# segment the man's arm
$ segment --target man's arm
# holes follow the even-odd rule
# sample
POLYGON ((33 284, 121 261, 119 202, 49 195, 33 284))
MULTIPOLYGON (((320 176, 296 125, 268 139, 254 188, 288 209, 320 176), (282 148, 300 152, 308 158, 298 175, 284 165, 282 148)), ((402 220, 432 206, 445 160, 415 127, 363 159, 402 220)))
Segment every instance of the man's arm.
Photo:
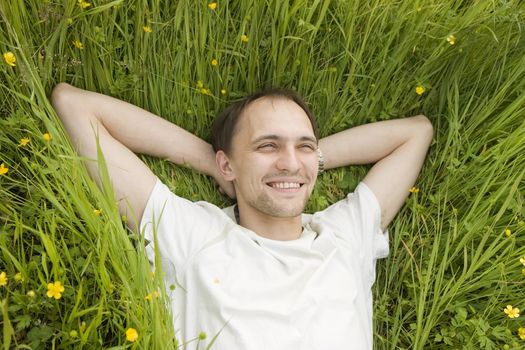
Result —
POLYGON ((383 231, 399 211, 409 193, 409 189, 414 185, 422 166, 433 135, 433 128, 430 122, 425 116, 420 115, 414 117, 384 121, 361 125, 321 139, 319 143, 325 159, 325 168, 327 169, 354 164, 364 164, 375 163, 366 176, 363 181, 375 194, 381 207, 381 226, 383 231))
POLYGON ((127 226, 138 233, 140 221, 148 199, 157 178, 151 171, 134 153, 146 154, 166 159, 176 164, 186 164, 199 171, 221 180, 216 171, 215 158, 211 145, 181 128, 151 113, 131 104, 100 94, 79 89, 61 82, 53 91, 51 99, 54 107, 80 156, 94 161, 86 161, 90 175, 100 184, 99 172, 97 160, 96 135, 98 136, 100 146, 108 167, 109 176, 114 190, 120 213, 127 216, 127 226))

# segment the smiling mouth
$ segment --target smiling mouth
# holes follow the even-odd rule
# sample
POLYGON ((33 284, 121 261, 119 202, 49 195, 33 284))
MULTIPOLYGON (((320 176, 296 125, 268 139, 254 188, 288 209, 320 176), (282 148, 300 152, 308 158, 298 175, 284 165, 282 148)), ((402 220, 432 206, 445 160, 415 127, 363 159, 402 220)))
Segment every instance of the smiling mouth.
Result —
POLYGON ((269 182, 271 183, 267 183, 267 185, 273 188, 278 189, 291 189, 291 190, 295 189, 299 189, 303 184, 304 183, 294 182, 269 182))

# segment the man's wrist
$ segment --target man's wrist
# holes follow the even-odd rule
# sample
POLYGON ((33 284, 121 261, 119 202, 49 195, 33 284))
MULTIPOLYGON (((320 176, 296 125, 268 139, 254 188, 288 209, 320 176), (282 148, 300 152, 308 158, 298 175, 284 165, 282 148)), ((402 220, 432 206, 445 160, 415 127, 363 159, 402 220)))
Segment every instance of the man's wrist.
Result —
POLYGON ((317 147, 318 163, 318 173, 323 173, 325 169, 324 158, 323 154, 320 148, 321 147, 317 147))

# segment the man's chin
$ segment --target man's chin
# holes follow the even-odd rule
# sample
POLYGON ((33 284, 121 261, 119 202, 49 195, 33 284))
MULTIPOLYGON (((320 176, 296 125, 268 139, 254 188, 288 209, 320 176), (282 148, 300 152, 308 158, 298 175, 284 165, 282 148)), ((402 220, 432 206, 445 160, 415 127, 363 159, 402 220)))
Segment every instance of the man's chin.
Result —
POLYGON ((258 208, 262 212, 270 216, 281 218, 291 218, 299 216, 302 214, 306 206, 306 203, 296 204, 298 205, 293 206, 279 205, 279 203, 273 203, 270 205, 265 205, 258 208))

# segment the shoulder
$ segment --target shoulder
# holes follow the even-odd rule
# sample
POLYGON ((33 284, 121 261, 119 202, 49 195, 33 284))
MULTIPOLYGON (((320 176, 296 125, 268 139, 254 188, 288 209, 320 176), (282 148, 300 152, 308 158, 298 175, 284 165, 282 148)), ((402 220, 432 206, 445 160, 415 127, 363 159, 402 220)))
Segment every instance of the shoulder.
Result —
POLYGON ((360 182, 357 186, 354 191, 349 193, 346 197, 331 205, 327 208, 321 211, 315 213, 313 217, 320 218, 327 216, 333 218, 340 216, 343 218, 350 216, 356 215, 360 216, 368 214, 373 217, 375 215, 380 214, 381 211, 378 199, 373 192, 364 182, 360 182))
POLYGON ((175 219, 180 222, 186 222, 196 220, 210 220, 208 219, 230 220, 228 214, 220 208, 212 203, 205 201, 199 201, 195 202, 179 196, 173 192, 170 188, 157 177, 155 184, 149 196, 141 221, 141 228, 156 217, 159 221, 161 216, 167 216, 171 219, 175 219))

